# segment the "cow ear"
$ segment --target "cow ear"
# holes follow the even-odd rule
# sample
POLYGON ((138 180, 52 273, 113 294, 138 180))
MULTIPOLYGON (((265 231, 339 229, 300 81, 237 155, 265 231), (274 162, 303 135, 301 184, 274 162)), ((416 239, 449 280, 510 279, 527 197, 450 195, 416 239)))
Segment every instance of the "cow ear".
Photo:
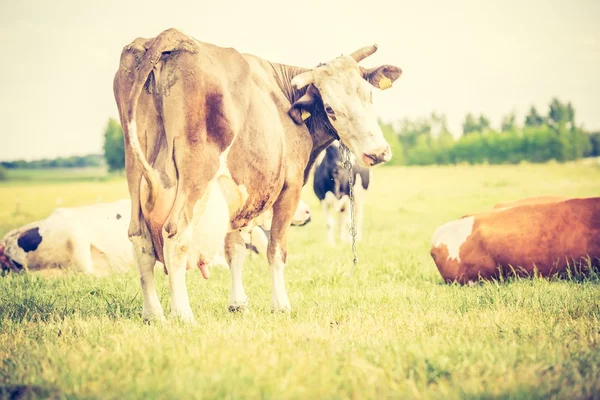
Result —
POLYGON ((313 107, 315 100, 308 92, 293 104, 288 112, 288 114, 297 125, 302 125, 311 115, 310 111, 313 107))
POLYGON ((383 90, 387 89, 391 87, 393 82, 399 78, 403 71, 398 67, 390 65, 384 65, 379 67, 368 69, 360 67, 363 78, 373 85, 373 86, 383 90))

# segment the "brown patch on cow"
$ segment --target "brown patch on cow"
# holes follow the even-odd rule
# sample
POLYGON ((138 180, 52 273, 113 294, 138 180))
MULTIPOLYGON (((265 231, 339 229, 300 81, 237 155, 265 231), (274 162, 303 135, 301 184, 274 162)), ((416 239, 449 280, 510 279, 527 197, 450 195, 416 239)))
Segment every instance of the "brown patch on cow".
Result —
POLYGON ((208 93, 205 98, 205 104, 206 108, 205 117, 205 124, 208 137, 208 141, 217 145, 218 149, 222 152, 233 142, 234 135, 226 115, 223 102, 223 94, 217 92, 212 93, 208 93))

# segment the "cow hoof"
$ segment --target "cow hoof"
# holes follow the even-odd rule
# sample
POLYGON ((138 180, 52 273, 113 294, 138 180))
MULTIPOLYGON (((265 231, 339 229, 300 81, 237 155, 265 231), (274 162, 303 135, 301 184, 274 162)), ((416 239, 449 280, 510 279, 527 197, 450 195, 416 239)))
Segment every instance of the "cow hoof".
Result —
POLYGON ((143 321, 148 324, 157 323, 161 323, 167 320, 162 312, 156 313, 143 311, 142 314, 143 321))
POLYGON ((228 310, 229 312, 236 313, 245 313, 249 311, 249 309, 248 305, 229 305, 228 310))
POLYGON ((271 311, 274 312, 289 313, 291 310, 291 306, 289 302, 287 299, 283 301, 276 301, 274 298, 271 303, 271 311))
POLYGON ((171 313, 171 318, 174 320, 180 321, 180 322, 191 325, 195 325, 196 323, 195 319, 191 310, 191 309, 186 311, 182 310, 178 312, 175 311, 171 313))

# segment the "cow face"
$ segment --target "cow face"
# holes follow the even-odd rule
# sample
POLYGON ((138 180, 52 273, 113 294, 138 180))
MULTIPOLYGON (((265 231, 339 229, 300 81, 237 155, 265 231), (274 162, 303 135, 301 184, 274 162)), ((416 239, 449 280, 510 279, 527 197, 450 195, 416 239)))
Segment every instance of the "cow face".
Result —
POLYGON ((391 159, 391 150, 381 131, 372 101, 372 93, 373 87, 384 89, 389 88, 393 82, 400 76, 401 70, 395 66, 386 65, 372 69, 365 69, 359 66, 357 62, 376 51, 375 45, 360 50, 349 56, 339 57, 328 63, 306 72, 300 74, 293 78, 292 84, 295 88, 299 89, 310 85, 305 95, 293 105, 290 114, 294 120, 298 122, 294 116, 304 116, 300 122, 310 115, 301 110, 307 111, 317 103, 321 104, 330 124, 335 129, 341 140, 352 151, 360 165, 368 167, 391 159), (314 101, 316 97, 320 99, 319 103, 314 101))
POLYGON ((330 173, 332 178, 337 181, 341 170, 343 169, 343 165, 340 152, 339 144, 335 143, 327 148, 325 152, 325 157, 324 162, 326 162, 327 168, 330 173))
POLYGON ((297 208, 294 214, 291 224, 293 226, 303 226, 311 221, 311 214, 309 206, 305 202, 300 200, 297 208))

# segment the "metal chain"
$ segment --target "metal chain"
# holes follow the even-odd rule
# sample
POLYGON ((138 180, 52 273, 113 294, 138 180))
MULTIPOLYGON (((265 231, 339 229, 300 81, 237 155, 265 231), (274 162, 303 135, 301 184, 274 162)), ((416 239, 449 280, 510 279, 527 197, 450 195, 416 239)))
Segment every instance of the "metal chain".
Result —
POLYGON ((356 247, 356 233, 357 235, 355 224, 355 207, 353 188, 354 181, 353 176, 351 156, 351 152, 347 146, 340 142, 340 146, 342 151, 342 157, 343 167, 348 170, 349 174, 349 190, 350 204, 351 222, 351 226, 349 232, 351 236, 352 240, 353 261, 353 265, 350 274, 352 276, 354 269, 358 263, 358 257, 356 247))

